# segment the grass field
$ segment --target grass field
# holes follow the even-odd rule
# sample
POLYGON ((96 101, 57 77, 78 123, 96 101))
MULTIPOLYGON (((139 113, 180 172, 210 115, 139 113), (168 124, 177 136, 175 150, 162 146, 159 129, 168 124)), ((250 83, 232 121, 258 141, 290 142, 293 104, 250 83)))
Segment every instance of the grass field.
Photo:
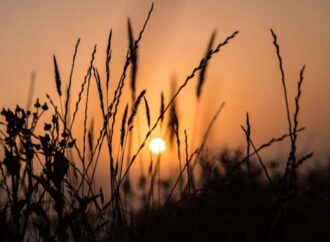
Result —
POLYGON ((313 153, 298 154, 297 139, 305 129, 300 123, 299 117, 303 92, 305 65, 301 68, 295 94, 288 93, 279 40, 275 32, 271 30, 274 48, 274 62, 279 68, 283 90, 285 116, 287 121, 288 132, 266 140, 264 144, 256 146, 253 140, 253 127, 248 112, 241 128, 247 145, 242 149, 226 149, 214 150, 206 149, 206 142, 226 103, 221 103, 216 113, 212 116, 208 127, 200 137, 187 133, 179 121, 185 112, 178 113, 176 106, 177 99, 192 81, 197 81, 195 98, 197 104, 202 94, 209 62, 217 55, 221 56, 221 50, 239 38, 239 32, 235 31, 218 43, 215 32, 211 35, 205 54, 187 76, 172 91, 171 98, 165 101, 163 92, 159 98, 159 113, 151 112, 146 94, 149 90, 136 90, 136 77, 139 66, 139 48, 153 12, 153 4, 138 35, 134 35, 131 22, 127 21, 128 47, 120 79, 116 83, 111 77, 112 31, 109 35, 104 68, 97 67, 94 62, 98 53, 95 45, 78 97, 73 97, 71 88, 80 39, 76 42, 69 79, 64 81, 55 55, 53 56, 55 85, 58 97, 46 96, 45 102, 30 96, 27 108, 2 109, 0 137, 1 145, 0 178, 0 241, 9 241, 226 241, 230 242, 249 241, 329 241, 330 191, 330 169, 326 166, 305 171, 303 176, 299 172, 307 162, 313 162, 313 153), (166 135, 166 141, 174 146, 171 151, 179 169, 171 180, 162 177, 161 164, 163 158, 161 154, 151 155, 143 162, 149 166, 139 174, 131 174, 132 167, 137 166, 143 150, 147 150, 153 133, 160 130, 166 135), (284 140, 288 140, 290 152, 285 160, 268 161, 262 158, 260 152, 284 140), (110 175, 105 185, 96 183, 97 171, 101 155, 106 162, 110 175), (91 87, 97 87, 99 103, 98 107, 92 107, 89 102, 91 87), (100 109, 100 123, 94 123, 90 109, 100 109), (124 86, 129 86, 130 100, 123 99, 124 86), (80 124, 81 136, 75 137, 71 130, 80 124), (83 113, 83 123, 77 123, 78 112, 83 113), (290 109, 289 96, 294 96, 294 108, 290 109), (139 135, 142 141, 138 146, 132 145, 139 135), (141 124, 148 126, 148 132, 142 133, 141 124), (93 132, 93 126, 101 127, 98 133, 93 132), (114 85, 114 92, 110 93, 110 85, 114 85))

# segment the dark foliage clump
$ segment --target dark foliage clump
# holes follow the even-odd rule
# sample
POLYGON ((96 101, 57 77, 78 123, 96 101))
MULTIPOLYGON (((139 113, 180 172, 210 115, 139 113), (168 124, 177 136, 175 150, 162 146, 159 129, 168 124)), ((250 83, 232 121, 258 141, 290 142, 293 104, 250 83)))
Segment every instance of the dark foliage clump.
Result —
MULTIPOLYGON (((330 234, 328 230, 330 211, 329 197, 330 193, 329 184, 329 169, 311 171, 301 179, 298 185, 299 191, 288 193, 282 193, 261 181, 262 169, 255 166, 256 161, 252 159, 249 174, 246 169, 240 168, 230 176, 232 169, 243 157, 241 152, 225 150, 218 154, 211 160, 202 160, 202 181, 204 185, 191 196, 185 198, 178 202, 172 201, 169 206, 161 210, 143 211, 137 215, 135 227, 130 231, 131 237, 128 241, 231 241, 275 241, 328 241, 330 234)), ((276 184, 280 184, 280 180, 275 180, 276 184)))

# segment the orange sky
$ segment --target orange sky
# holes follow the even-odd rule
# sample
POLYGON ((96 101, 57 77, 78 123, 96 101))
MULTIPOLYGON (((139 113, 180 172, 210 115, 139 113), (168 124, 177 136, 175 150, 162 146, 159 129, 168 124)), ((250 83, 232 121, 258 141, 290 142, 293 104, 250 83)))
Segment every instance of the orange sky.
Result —
MULTIPOLYGON (((301 124, 309 129, 301 136, 301 145, 320 154, 329 154, 330 86, 330 0, 281 0, 277 1, 263 0, 160 0, 155 2, 155 9, 139 50, 139 67, 137 83, 138 91, 147 87, 147 96, 151 103, 151 109, 158 112, 160 91, 165 90, 167 101, 171 77, 175 76, 180 84, 204 54, 209 37, 214 29, 218 30, 217 43, 236 30, 240 30, 240 35, 211 60, 202 96, 202 103, 198 113, 201 132, 205 129, 206 124, 222 101, 226 101, 226 106, 214 130, 210 144, 218 146, 225 144, 233 147, 244 144, 245 140, 239 125, 244 124, 246 110, 250 113, 252 128, 252 136, 258 145, 272 137, 284 134, 288 130, 286 120, 283 95, 277 61, 269 29, 273 28, 279 37, 286 74, 290 101, 293 106, 299 71, 302 65, 307 64, 302 99, 301 124)), ((37 78, 35 96, 42 97, 47 93, 56 96, 53 73, 52 54, 56 53, 63 80, 68 79, 74 45, 79 36, 82 40, 74 80, 74 91, 76 96, 94 44, 98 44, 97 64, 104 74, 103 64, 105 56, 106 42, 109 30, 113 29, 113 37, 112 86, 118 79, 128 44, 126 27, 127 17, 131 17, 135 35, 141 26, 151 4, 149 0, 127 0, 123 1, 107 0, 90 0, 68 1, 36 0, 26 1, 0 1, 0 78, 1 82, 0 99, 1 106, 12 106, 17 103, 25 106, 31 71, 36 70, 37 78)), ((190 130, 194 113, 196 79, 194 79, 179 98, 179 108, 182 126, 190 130)), ((275 153, 282 154, 282 145, 275 147, 275 153)))

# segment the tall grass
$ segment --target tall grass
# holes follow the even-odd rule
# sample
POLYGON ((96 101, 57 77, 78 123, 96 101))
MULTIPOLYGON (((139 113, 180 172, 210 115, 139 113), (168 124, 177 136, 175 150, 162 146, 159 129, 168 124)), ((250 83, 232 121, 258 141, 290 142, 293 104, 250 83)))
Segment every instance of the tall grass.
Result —
MULTIPOLYGON (((96 44, 92 52, 88 68, 73 106, 73 113, 68 112, 73 99, 72 92, 73 76, 80 40, 76 42, 66 92, 62 91, 64 80, 58 62, 54 54, 54 75, 55 85, 59 99, 59 105, 47 94, 47 101, 41 105, 38 98, 32 109, 27 105, 28 111, 18 106, 13 110, 3 108, 1 114, 5 120, 1 122, 0 139, 3 150, 3 158, 0 164, 0 192, 1 196, 0 217, 0 238, 4 241, 103 241, 107 240, 120 241, 138 241, 143 238, 151 241, 162 236, 167 239, 185 241, 212 241, 216 228, 211 222, 219 221, 211 214, 223 210, 225 205, 231 208, 229 191, 242 195, 246 188, 253 190, 246 201, 259 202, 259 197, 270 199, 270 212, 265 208, 268 216, 274 227, 267 231, 271 234, 280 227, 280 220, 289 205, 298 209, 292 194, 299 194, 298 168, 314 154, 310 153, 298 158, 297 143, 298 136, 305 128, 299 126, 300 104, 305 67, 301 68, 295 100, 295 109, 292 116, 289 107, 289 96, 286 86, 284 67, 277 36, 272 29, 271 32, 281 75, 289 133, 273 138, 258 146, 253 140, 252 126, 248 112, 246 116, 246 127, 241 126, 246 138, 246 153, 236 152, 232 155, 226 151, 220 153, 220 164, 212 163, 205 148, 208 138, 217 119, 223 110, 225 103, 221 103, 196 147, 189 147, 190 139, 195 140, 194 134, 188 134, 180 124, 180 118, 175 107, 178 97, 198 74, 196 90, 196 104, 200 99, 208 65, 212 58, 234 39, 238 35, 238 31, 234 32, 223 41, 215 45, 215 31, 211 36, 204 56, 173 92, 167 103, 162 92, 160 98, 160 111, 155 114, 151 112, 150 104, 146 96, 146 90, 138 91, 136 85, 138 66, 138 50, 154 7, 153 3, 138 36, 134 37, 131 20, 128 20, 128 47, 121 75, 116 85, 111 75, 112 31, 110 31, 107 46, 104 73, 95 64, 97 53, 96 44), (129 175, 139 156, 157 129, 171 131, 176 142, 177 156, 179 170, 171 182, 161 178, 161 155, 155 162, 150 154, 148 173, 142 174, 139 184, 131 180, 129 175), (286 170, 279 174, 275 174, 261 156, 260 151, 286 139, 290 139, 290 151, 286 165, 286 170), (94 117, 90 117, 90 90, 93 85, 96 86, 102 118, 99 134, 94 134, 94 117), (96 182, 96 173, 102 149, 107 149, 106 159, 109 171, 108 185, 102 189, 96 182), (132 141, 135 134, 141 131, 137 117, 143 105, 148 129, 138 147, 133 151, 132 141), (72 131, 80 109, 83 114, 82 137, 74 137, 72 131), (131 210, 135 186, 142 190, 141 209, 137 211, 131 210), (209 217, 210 234, 204 234, 203 219, 201 208, 209 217), (130 73, 129 87, 131 94, 131 101, 127 103, 123 96, 123 91, 130 73), (195 180, 194 172, 198 165, 202 175, 199 180, 195 180), (210 198, 222 205, 211 202, 211 211, 206 207, 210 198), (156 186, 158 190, 158 203, 153 202, 156 186), (103 189, 109 189, 109 198, 103 194, 103 189), (50 123, 44 120, 45 113, 51 118, 50 123), (63 93, 66 95, 64 110, 62 104, 63 93), (181 227, 186 237, 178 236, 181 227), (167 128, 162 124, 169 115, 167 128), (76 139, 82 140, 81 147, 77 145, 76 139), (218 198, 222 196, 227 203, 222 203, 218 198), (110 93, 110 85, 114 85, 114 92, 110 93), (37 132, 37 127, 43 127, 43 131, 37 132), (193 230, 192 234, 187 233, 188 228, 193 230), (115 134, 119 134, 119 140, 115 139, 115 134), (149 231, 153 225, 156 231, 149 231)), ((227 229, 222 236, 228 241, 246 241, 241 237, 237 237, 226 232, 237 230, 222 224, 227 229)), ((225 217, 220 223, 227 221, 225 217)))

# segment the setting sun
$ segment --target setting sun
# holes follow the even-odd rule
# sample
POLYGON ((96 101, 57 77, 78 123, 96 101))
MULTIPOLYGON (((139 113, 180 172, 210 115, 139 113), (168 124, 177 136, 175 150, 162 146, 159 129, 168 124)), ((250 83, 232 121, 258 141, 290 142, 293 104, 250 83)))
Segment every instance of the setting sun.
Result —
POLYGON ((149 147, 152 153, 156 154, 163 153, 165 151, 166 147, 165 141, 161 138, 155 138, 151 140, 149 147))

